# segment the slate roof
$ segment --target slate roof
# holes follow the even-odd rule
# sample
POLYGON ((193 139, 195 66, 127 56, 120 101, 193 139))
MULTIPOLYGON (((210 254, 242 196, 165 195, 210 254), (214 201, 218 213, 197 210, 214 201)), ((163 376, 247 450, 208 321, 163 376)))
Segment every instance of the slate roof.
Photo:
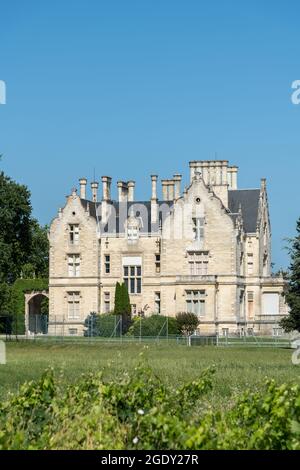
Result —
POLYGON ((247 190, 228 190, 228 202, 229 210, 233 213, 238 213, 241 206, 244 225, 244 229, 246 233, 252 233, 256 232, 257 223, 258 217, 259 201, 260 195, 260 189, 251 189, 247 190))
MULTIPOLYGON (((101 233, 125 233, 125 222, 132 209, 135 216, 140 217, 141 225, 140 229, 141 233, 158 232, 160 223, 164 220, 169 213, 173 205, 173 201, 158 201, 159 209, 159 220, 156 224, 151 224, 151 201, 141 201, 125 202, 111 201, 107 204, 113 212, 108 223, 102 223, 101 218, 101 202, 94 203, 85 199, 80 199, 85 210, 89 204, 89 214, 99 221, 101 233), (112 216, 115 212, 116 217, 112 216), (114 224, 114 219, 117 222, 114 224)), ((228 206, 232 219, 236 221, 241 206, 244 225, 244 229, 246 233, 252 233, 256 232, 259 205, 260 189, 250 189, 248 190, 228 190, 228 206)))
POLYGON ((109 210, 111 210, 112 214, 107 223, 102 223, 101 210, 101 202, 94 203, 94 202, 83 199, 80 200, 85 210, 89 204, 89 209, 90 215, 99 221, 101 233, 125 233, 125 223, 129 215, 133 212, 134 216, 140 219, 140 233, 158 232, 160 225, 169 213, 173 205, 173 201, 158 201, 159 209, 159 218, 156 224, 151 224, 151 201, 137 201, 127 202, 109 201, 108 204, 109 210))

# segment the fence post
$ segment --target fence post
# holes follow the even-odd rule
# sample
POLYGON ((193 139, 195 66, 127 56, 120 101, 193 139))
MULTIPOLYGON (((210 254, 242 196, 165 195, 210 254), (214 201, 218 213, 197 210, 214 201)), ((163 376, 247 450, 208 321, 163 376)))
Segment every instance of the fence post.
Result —
POLYGON ((120 325, 121 325, 120 330, 121 340, 121 344, 123 342, 122 327, 123 327, 122 322, 122 316, 121 314, 120 321, 120 325))
POLYGON ((140 315, 140 330, 139 328, 140 332, 140 336, 139 341, 140 342, 143 340, 141 339, 142 333, 141 335, 142 331, 142 318, 140 315))
POLYGON ((167 317, 166 327, 167 339, 167 345, 168 343, 168 315, 167 317))

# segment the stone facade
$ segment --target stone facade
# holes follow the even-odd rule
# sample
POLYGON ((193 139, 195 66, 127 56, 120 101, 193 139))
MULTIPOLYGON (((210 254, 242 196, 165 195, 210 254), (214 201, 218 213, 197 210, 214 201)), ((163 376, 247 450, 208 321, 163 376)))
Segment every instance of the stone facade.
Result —
POLYGON ((87 179, 80 179, 80 191, 73 190, 66 203, 51 224, 50 236, 49 334, 83 334, 83 321, 90 312, 104 313, 113 310, 115 285, 117 281, 125 281, 128 285, 133 314, 149 315, 155 313, 172 316, 181 311, 194 311, 200 318, 199 334, 218 333, 222 335, 236 333, 279 334, 278 320, 288 312, 282 296, 284 285, 283 278, 271 276, 271 230, 269 216, 266 182, 263 178, 259 189, 240 190, 237 186, 237 167, 230 167, 227 161, 191 161, 190 166, 190 185, 181 193, 181 175, 176 174, 172 179, 162 180, 162 201, 157 198, 157 175, 151 175, 152 192, 150 201, 134 201, 135 182, 118 182, 118 201, 111 201, 111 177, 102 176, 103 198, 98 202, 98 182, 91 182, 92 195, 89 200, 86 195, 87 179))

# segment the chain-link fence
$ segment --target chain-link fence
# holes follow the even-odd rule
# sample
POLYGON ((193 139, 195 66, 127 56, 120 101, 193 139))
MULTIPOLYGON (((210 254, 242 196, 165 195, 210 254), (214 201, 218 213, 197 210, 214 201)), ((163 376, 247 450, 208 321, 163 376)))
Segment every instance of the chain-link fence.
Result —
MULTIPOLYGON (((28 318, 28 329, 24 335, 18 335, 19 339, 47 340, 52 341, 69 341, 89 343, 99 342, 146 343, 166 343, 190 346, 236 347, 240 346, 251 347, 291 347, 291 335, 277 336, 259 336, 254 334, 221 334, 215 334, 207 335, 195 334, 187 336, 179 335, 175 328, 176 319, 157 315, 150 317, 134 317, 128 326, 124 324, 124 317, 120 315, 108 314, 99 315, 95 314, 89 314, 83 323, 76 319, 67 318, 63 315, 56 315, 52 316, 37 314, 30 314, 28 318)), ((0 335, 11 334, 11 318, 2 320, 2 332, 0 329, 0 335)))

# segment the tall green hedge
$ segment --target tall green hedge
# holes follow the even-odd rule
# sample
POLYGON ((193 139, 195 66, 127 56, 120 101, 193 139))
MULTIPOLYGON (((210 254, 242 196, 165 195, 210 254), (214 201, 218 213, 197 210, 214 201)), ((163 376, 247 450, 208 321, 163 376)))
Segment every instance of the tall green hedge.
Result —
POLYGON ((33 291, 41 291, 46 290, 48 292, 49 280, 44 278, 38 278, 34 279, 17 279, 12 287, 11 313, 13 316, 13 334, 24 334, 25 330, 25 293, 29 293, 33 291))

